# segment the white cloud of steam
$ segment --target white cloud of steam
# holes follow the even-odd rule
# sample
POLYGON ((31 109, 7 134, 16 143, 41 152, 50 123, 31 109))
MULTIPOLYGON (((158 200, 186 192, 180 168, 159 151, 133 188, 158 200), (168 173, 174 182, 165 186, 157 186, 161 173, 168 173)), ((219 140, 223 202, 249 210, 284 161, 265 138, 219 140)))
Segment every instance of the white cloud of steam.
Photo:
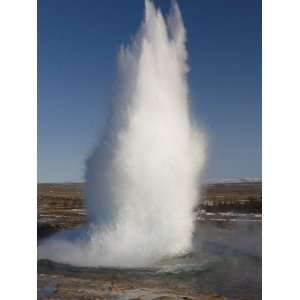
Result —
POLYGON ((56 261, 81 266, 142 266, 153 263, 162 257, 180 254, 191 250, 194 225, 193 209, 198 199, 200 174, 205 160, 205 143, 203 134, 192 121, 189 112, 188 89, 186 75, 188 71, 185 30, 177 3, 173 2, 170 14, 166 22, 160 11, 156 9, 151 1, 145 1, 145 18, 140 29, 131 45, 121 48, 119 58, 118 93, 113 104, 113 110, 103 137, 87 161, 86 180, 86 202, 91 225, 87 228, 62 233, 44 242, 39 248, 39 258, 46 258, 56 261))

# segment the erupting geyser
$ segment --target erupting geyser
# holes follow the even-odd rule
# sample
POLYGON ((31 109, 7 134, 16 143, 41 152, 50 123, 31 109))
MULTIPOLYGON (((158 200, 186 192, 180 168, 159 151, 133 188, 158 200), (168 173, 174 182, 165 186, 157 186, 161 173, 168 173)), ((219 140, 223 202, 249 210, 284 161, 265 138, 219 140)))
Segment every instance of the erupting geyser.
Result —
POLYGON ((199 129, 191 120, 188 104, 188 89, 186 75, 188 68, 187 61, 185 30, 177 3, 173 2, 171 12, 166 21, 159 10, 155 8, 152 2, 147 0, 145 4, 145 18, 136 37, 130 46, 121 49, 119 57, 118 91, 104 135, 88 160, 86 174, 86 201, 90 223, 87 227, 58 235, 46 241, 39 246, 39 258, 45 258, 74 265, 99 266, 141 266, 153 263, 163 257, 182 254, 191 249, 194 224, 193 209, 198 199, 199 189, 199 178, 205 155, 205 142, 199 129))

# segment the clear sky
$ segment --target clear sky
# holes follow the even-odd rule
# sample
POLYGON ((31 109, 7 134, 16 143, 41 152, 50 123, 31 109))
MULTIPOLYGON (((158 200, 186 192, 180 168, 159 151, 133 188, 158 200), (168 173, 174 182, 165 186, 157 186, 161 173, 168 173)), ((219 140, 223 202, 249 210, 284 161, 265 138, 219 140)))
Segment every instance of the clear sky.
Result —
MULTIPOLYGON (((143 17, 144 2, 140 0, 38 0, 38 182, 67 182, 84 180, 85 159, 95 144, 107 117, 111 96, 116 85, 115 79, 116 59, 120 45, 128 43, 138 29, 143 17)), ((209 138, 209 157, 205 176, 210 178, 239 177, 261 177, 261 0, 242 1, 238 0, 178 0, 187 32, 190 71, 189 80, 192 111, 205 127, 209 138)), ((170 0, 155 0, 155 4, 161 7, 164 14, 169 11, 170 0)))

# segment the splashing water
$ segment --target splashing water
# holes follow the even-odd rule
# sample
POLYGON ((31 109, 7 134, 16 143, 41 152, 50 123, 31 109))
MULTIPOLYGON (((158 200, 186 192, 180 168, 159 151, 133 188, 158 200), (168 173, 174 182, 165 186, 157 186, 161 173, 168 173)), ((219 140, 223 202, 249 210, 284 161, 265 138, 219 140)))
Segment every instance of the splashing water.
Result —
POLYGON ((142 266, 153 263, 163 257, 182 254, 191 249, 194 224, 193 210, 198 200, 199 190, 199 180, 205 157, 205 143, 202 132, 192 123, 188 105, 188 89, 186 75, 188 68, 186 63, 187 55, 185 44, 185 30, 177 3, 173 2, 171 12, 166 21, 159 10, 155 8, 152 2, 147 0, 145 4, 145 18, 138 33, 130 46, 121 48, 119 58, 118 93, 114 102, 112 112, 103 137, 87 161, 86 182, 86 203, 90 223, 88 227, 57 235, 43 243, 39 248, 39 257, 80 266, 142 266))

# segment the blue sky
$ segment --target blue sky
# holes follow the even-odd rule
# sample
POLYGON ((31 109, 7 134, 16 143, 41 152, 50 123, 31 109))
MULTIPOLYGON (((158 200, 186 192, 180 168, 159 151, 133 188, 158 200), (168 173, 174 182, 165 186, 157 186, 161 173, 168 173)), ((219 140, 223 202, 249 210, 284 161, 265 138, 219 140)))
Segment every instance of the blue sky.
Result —
MULTIPOLYGON (((137 30, 142 20, 144 3, 142 0, 38 0, 38 182, 49 182, 84 181, 85 160, 95 144, 107 117, 111 97, 115 84, 116 57, 121 44, 127 44, 137 30)), ((205 126, 209 139, 209 156, 205 176, 217 178, 230 177, 261 177, 261 0, 246 1, 234 0, 178 0, 187 31, 190 72, 189 81, 192 110, 194 115, 205 126)), ((155 4, 162 8, 163 13, 167 14, 170 4, 168 0, 155 0, 155 4)))

